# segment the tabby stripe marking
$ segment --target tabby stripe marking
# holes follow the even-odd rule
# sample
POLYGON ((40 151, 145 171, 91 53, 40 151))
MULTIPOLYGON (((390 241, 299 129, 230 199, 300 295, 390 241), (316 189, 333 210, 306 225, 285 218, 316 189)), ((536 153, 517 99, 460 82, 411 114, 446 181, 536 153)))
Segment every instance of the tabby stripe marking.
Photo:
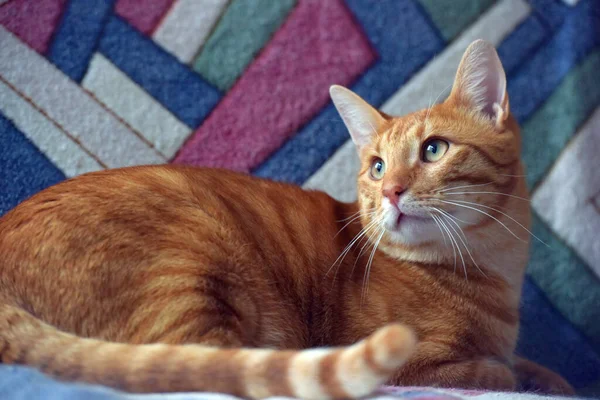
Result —
POLYGON ((300 352, 291 359, 291 364, 289 370, 288 380, 293 391, 294 397, 307 398, 317 398, 322 399, 329 398, 327 391, 322 385, 320 379, 321 376, 322 362, 332 351, 327 349, 313 349, 300 352))

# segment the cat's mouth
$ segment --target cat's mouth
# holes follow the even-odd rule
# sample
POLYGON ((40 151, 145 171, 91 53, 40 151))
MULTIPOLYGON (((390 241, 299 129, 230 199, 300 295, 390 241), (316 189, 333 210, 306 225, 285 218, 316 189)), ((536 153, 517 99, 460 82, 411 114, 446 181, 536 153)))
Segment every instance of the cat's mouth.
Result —
POLYGON ((401 212, 400 211, 396 220, 396 226, 399 226, 400 225, 402 220, 405 215, 401 212))
POLYGON ((389 231, 394 232, 402 230, 405 227, 413 227, 428 222, 428 216, 425 211, 413 205, 413 204, 402 202, 395 204, 390 203, 387 199, 384 199, 382 205, 385 216, 383 226, 389 231))
POLYGON ((404 225, 409 224, 426 222, 428 220, 425 216, 410 214, 403 212, 398 209, 393 210, 395 211, 390 212, 390 218, 387 219, 385 226, 388 230, 392 231, 396 231, 400 229, 404 225))

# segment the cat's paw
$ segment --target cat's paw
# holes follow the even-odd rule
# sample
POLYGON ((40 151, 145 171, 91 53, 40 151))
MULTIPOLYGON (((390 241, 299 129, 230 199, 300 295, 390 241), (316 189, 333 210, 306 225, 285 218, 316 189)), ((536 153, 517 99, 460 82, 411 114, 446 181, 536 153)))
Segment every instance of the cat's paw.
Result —
POLYGON ((575 391, 567 381, 558 374, 534 362, 520 358, 516 358, 514 366, 514 370, 518 381, 520 391, 526 391, 539 392, 547 394, 560 395, 574 395, 575 391))

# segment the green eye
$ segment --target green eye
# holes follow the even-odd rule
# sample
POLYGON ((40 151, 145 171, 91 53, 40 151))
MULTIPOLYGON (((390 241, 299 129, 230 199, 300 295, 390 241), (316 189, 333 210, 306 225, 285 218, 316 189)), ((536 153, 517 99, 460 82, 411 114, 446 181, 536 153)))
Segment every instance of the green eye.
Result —
POLYGON ((370 172, 371 178, 375 180, 379 180, 382 179, 385 173, 385 165, 384 161, 380 158, 377 158, 372 162, 370 172))
POLYGON ((435 162, 442 158, 447 151, 449 147, 448 142, 438 139, 433 139, 426 142, 423 147, 423 153, 422 158, 424 162, 435 162))

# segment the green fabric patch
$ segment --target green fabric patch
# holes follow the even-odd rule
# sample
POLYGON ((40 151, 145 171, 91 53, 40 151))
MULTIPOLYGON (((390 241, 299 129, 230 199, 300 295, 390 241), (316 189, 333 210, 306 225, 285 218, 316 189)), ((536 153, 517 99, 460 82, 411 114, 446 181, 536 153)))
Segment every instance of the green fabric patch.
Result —
POLYGON ((207 80, 224 92, 231 87, 249 64, 283 22, 296 3, 296 0, 234 0, 228 7, 194 63, 193 68, 207 80))
POLYGON ((538 286, 543 290, 555 307, 583 333, 589 338, 591 344, 600 351, 600 306, 600 282, 596 276, 579 257, 555 236, 541 219, 534 212, 532 232, 551 247, 549 248, 532 237, 530 252, 531 256, 527 272, 538 286))
POLYGON ((600 71, 600 49, 591 54, 580 64, 573 68, 543 105, 522 126, 522 155, 527 167, 527 180, 530 188, 534 188, 541 180, 563 150, 570 139, 600 103, 600 85, 598 85, 598 71, 600 71))
POLYGON ((464 29, 495 2, 495 0, 419 0, 446 41, 451 41, 464 29))

